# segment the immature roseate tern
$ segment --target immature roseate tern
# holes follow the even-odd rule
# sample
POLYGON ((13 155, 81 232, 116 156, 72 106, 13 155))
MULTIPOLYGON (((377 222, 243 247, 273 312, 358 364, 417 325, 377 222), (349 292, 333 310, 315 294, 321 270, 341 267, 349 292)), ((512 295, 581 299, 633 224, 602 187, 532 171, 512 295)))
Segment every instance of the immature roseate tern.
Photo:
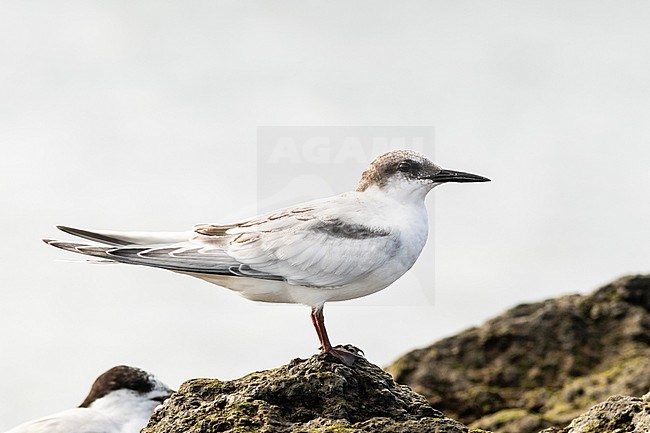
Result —
POLYGON ((94 383, 88 395, 79 407, 61 412, 19 425, 5 433, 139 433, 146 425, 155 408, 171 395, 173 391, 151 374, 137 368, 125 366, 118 366, 110 369, 98 377, 94 383))
POLYGON ((303 304, 311 307, 311 317, 323 350, 351 365, 361 352, 352 345, 332 347, 325 328, 323 309, 325 302, 347 300, 362 297, 386 288, 412 267, 424 247, 428 233, 428 220, 424 199, 427 193, 437 185, 450 182, 487 182, 488 178, 468 173, 444 169, 418 153, 404 149, 387 153, 375 159, 363 173, 356 190, 331 197, 304 203, 231 224, 198 224, 189 232, 174 233, 91 231, 59 226, 64 232, 100 243, 93 245, 54 240, 45 240, 49 245, 115 262, 158 267, 193 276, 235 291, 250 300, 266 302, 303 304))

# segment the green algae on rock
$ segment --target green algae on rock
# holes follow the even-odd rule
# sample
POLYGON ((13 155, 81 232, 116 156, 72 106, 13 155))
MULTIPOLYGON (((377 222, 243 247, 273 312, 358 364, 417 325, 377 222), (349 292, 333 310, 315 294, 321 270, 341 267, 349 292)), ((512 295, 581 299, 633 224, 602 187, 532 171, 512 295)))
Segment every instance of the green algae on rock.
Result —
POLYGON ((234 381, 221 381, 214 379, 196 379, 185 382, 176 394, 154 413, 144 433, 208 433, 219 432, 242 433, 250 432, 283 433, 386 433, 400 432, 409 433, 469 433, 467 427, 431 407, 423 397, 413 392, 406 386, 396 384, 390 375, 364 359, 360 359, 350 368, 330 355, 320 354, 306 360, 297 359, 286 365, 273 370, 255 373, 234 381))
POLYGON ((554 427, 547 429, 539 433, 650 433, 650 392, 642 397, 634 397, 618 395, 610 397, 605 401, 596 405, 586 412, 576 418, 566 427, 561 429, 554 427))
POLYGON ((588 295, 571 295, 532 304, 520 305, 477 327, 405 355, 387 368, 399 383, 409 385, 415 391, 425 396, 432 406, 463 423, 500 432, 532 433, 551 426, 562 427, 589 408, 616 393, 639 397, 650 390, 650 276, 629 276, 617 280, 588 295))

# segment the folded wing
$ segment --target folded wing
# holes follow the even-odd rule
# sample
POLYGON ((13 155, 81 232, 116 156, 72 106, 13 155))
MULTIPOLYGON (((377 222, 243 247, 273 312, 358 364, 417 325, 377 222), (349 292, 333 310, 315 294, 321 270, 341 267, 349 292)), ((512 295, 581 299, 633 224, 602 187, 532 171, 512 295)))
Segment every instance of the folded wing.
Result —
POLYGON ((241 271, 243 275, 255 277, 257 273, 280 276, 290 284, 317 287, 338 287, 367 276, 393 258, 399 247, 399 236, 386 228, 368 225, 354 220, 354 208, 327 206, 308 206, 289 209, 237 225, 222 226, 214 225, 200 225, 195 228, 196 232, 206 239, 215 238, 220 239, 227 254, 238 262, 247 265, 250 269, 241 271))
POLYGON ((398 234, 385 227, 376 226, 357 220, 359 202, 340 200, 333 203, 322 201, 291 208, 235 224, 223 225, 203 224, 195 226, 194 232, 169 234, 149 233, 127 233, 83 230, 60 226, 63 231, 102 244, 92 245, 54 240, 44 240, 50 245, 70 251, 117 262, 155 267, 181 272, 285 281, 289 284, 322 288, 343 286, 369 275, 395 257, 400 246, 398 234))

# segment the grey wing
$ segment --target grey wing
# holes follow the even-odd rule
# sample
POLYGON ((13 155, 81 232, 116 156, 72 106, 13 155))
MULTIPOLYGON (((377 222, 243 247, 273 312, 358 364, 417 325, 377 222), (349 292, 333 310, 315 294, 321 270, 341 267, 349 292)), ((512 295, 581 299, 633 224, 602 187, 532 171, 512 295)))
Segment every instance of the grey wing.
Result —
MULTIPOLYGON (((227 254, 238 262, 246 265, 251 269, 241 272, 245 275, 253 276, 257 273, 280 276, 290 284, 317 287, 338 287, 367 276, 391 260, 399 248, 399 236, 388 229, 346 219, 340 215, 354 215, 354 209, 343 208, 338 216, 333 216, 328 207, 319 206, 311 209, 299 208, 300 212, 288 210, 251 223, 228 227, 220 231, 216 228, 212 231, 219 234, 214 236, 228 236, 228 240, 224 248, 227 254)), ((202 234, 210 230, 205 226, 200 226, 197 231, 202 234)))
POLYGON ((317 287, 339 287, 369 275, 386 264, 395 257, 400 246, 399 235, 387 228, 358 220, 360 203, 353 198, 338 196, 290 208, 235 224, 223 225, 202 224, 195 227, 194 238, 181 242, 147 245, 137 244, 124 245, 129 241, 144 239, 164 240, 168 237, 144 235, 129 236, 116 232, 96 232, 67 228, 63 231, 89 239, 111 244, 97 246, 54 240, 44 240, 50 245, 70 251, 117 262, 163 268, 173 271, 233 276, 286 281, 290 284, 317 287))
MULTIPOLYGON (((101 245, 90 245, 72 242, 45 239, 45 242, 52 246, 73 252, 95 257, 107 261, 161 268, 179 272, 190 272, 194 273, 239 276, 243 275, 247 272, 256 273, 247 265, 239 262, 230 256, 221 248, 208 245, 198 245, 190 241, 171 245, 132 245, 121 247, 101 245)), ((257 272, 255 278, 281 280, 282 277, 261 272, 257 272)))

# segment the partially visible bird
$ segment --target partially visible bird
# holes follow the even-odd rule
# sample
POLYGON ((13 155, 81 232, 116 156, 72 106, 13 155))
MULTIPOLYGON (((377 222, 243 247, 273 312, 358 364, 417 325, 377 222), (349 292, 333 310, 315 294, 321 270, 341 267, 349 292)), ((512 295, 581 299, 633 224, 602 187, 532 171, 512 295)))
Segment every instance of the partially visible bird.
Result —
POLYGON ((108 370, 96 379, 88 395, 79 407, 61 412, 19 425, 5 433, 138 433, 147 423, 155 408, 171 395, 173 391, 151 374, 137 368, 125 366, 117 366, 108 370))
POLYGON ((231 224, 198 224, 192 231, 175 233, 92 231, 58 226, 64 232, 100 243, 96 245, 45 239, 46 243, 56 247, 110 261, 162 268, 193 276, 235 291, 253 301, 303 304, 312 307, 311 319, 318 335, 322 350, 338 357, 347 363, 353 363, 359 351, 349 346, 332 346, 325 328, 323 309, 325 302, 348 300, 372 294, 389 286, 412 267, 424 247, 428 233, 428 220, 424 197, 435 186, 449 182, 484 182, 490 180, 481 176, 442 168, 420 154, 412 151, 400 150, 390 152, 375 159, 364 172, 356 190, 331 197, 301 204, 231 224))

